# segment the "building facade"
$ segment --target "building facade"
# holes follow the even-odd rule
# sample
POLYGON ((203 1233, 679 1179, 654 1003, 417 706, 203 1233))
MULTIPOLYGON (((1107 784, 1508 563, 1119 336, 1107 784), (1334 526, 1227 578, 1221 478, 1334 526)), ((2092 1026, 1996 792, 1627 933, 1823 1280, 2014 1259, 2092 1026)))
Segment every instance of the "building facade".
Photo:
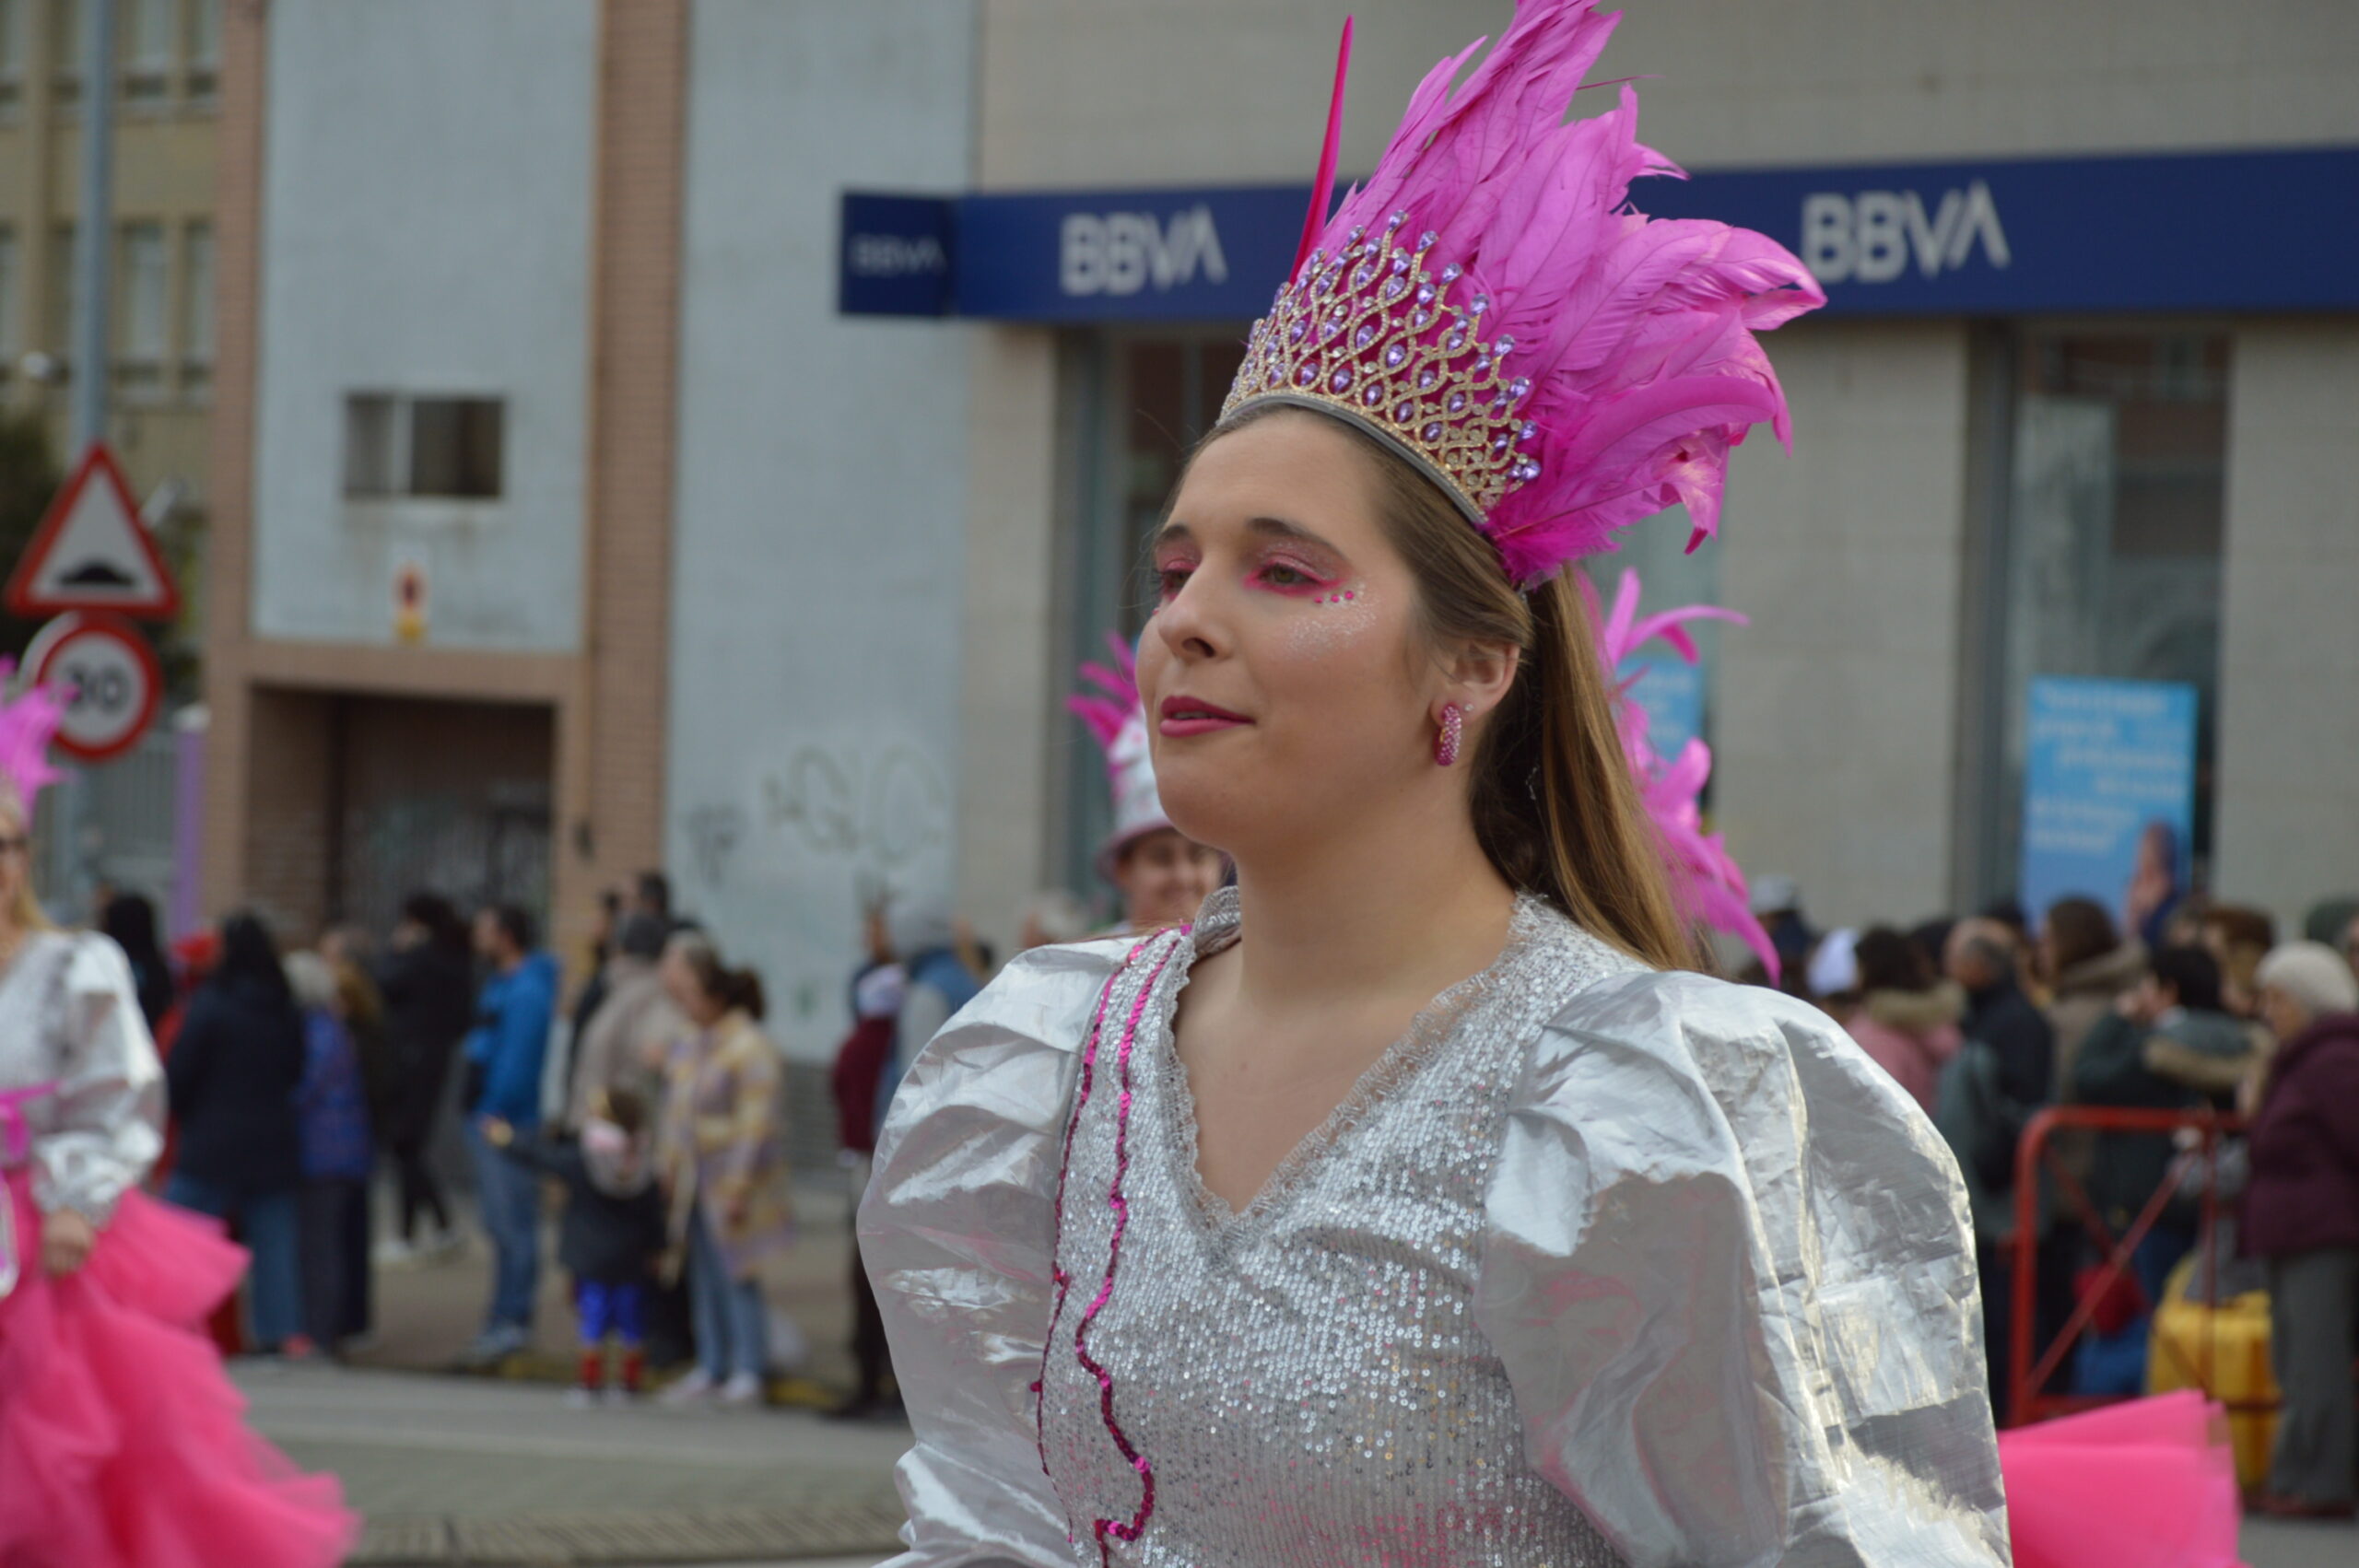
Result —
MULTIPOLYGON (((203 507, 216 337, 213 180, 220 85, 221 0, 119 0, 111 314, 112 356, 110 436, 142 497, 169 481, 187 505, 203 507)), ((0 405, 42 410, 58 453, 67 441, 65 378, 82 372, 71 361, 81 139, 81 7, 75 0, 0 0, 0 405)))
MULTIPOLYGON (((657 863, 727 945, 764 968, 789 1047, 816 1055, 834 1039, 863 907, 876 896, 953 905, 1003 946, 1035 889, 1084 885, 1104 807, 1096 756, 1060 701, 1102 633, 1141 625, 1136 545, 1220 396, 1300 220, 1340 9, 1247 0, 415 0, 232 9, 224 43, 208 888, 309 919, 381 913, 414 881, 536 901, 577 936, 599 888, 657 863)), ((1633 5, 1600 76, 1643 75, 1644 134, 1698 176, 1636 193, 1649 211, 1709 210, 1778 233, 1820 270, 1836 303, 1771 341, 1798 427, 1793 457, 1757 440, 1734 463, 1721 542, 1685 557, 1684 519, 1642 524, 1625 546, 1656 602, 1708 597, 1745 613, 1672 704, 1716 748, 1715 818, 1749 868, 1796 877, 1821 921, 1909 920, 2013 891, 2045 742, 2037 680, 2160 683, 2193 693, 2179 872, 2286 917, 2358 882, 2359 507, 2339 473, 2359 437, 2359 288, 2322 273, 2359 159, 2359 22, 2331 0, 2290 0, 2221 29, 2191 0, 1983 6, 1968 18, 1840 0, 1797 18, 1728 0, 1633 5)), ((1368 0, 1342 167, 1365 171, 1416 77, 1508 6, 1368 0)))

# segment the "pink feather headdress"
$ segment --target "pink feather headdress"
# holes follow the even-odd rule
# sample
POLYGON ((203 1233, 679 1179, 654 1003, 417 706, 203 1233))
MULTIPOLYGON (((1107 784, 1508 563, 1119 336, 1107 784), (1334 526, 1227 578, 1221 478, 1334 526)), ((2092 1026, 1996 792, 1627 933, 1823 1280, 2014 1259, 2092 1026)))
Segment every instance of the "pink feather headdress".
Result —
POLYGON ((1625 82, 1614 111, 1567 123, 1562 116, 1620 18, 1595 14, 1595 0, 1519 0, 1511 28, 1455 95, 1449 86, 1482 41, 1426 76, 1371 177, 1321 226, 1343 100, 1341 64, 1304 255, 1253 334, 1222 415, 1267 401, 1306 406, 1350 422, 1401 453, 1433 479, 1496 547, 1512 581, 1530 588, 1574 559, 1612 548, 1614 531, 1683 501, 1695 526, 1690 547, 1717 529, 1728 452, 1758 422, 1790 441, 1783 393, 1755 336, 1825 302, 1803 263, 1766 236, 1711 221, 1651 221, 1628 205, 1631 180, 1682 171, 1636 139, 1637 94, 1625 82))
MULTIPOLYGON (((34 686, 11 698, 0 698, 0 790, 8 790, 29 820, 40 790, 62 777, 48 758, 48 749, 61 724, 67 704, 67 694, 52 686, 34 686)), ((5 688, 17 669, 13 661, 0 657, 0 690, 5 688)))

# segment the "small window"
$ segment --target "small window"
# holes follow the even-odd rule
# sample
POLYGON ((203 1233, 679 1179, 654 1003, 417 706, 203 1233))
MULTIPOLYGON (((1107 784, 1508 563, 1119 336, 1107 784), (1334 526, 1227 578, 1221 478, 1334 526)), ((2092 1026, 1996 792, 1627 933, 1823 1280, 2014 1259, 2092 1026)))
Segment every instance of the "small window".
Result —
POLYGON ((168 347, 168 268, 164 228, 156 222, 124 224, 121 232, 121 294, 123 313, 117 340, 118 375, 128 384, 142 385, 159 380, 168 347))
POLYGON ((394 495, 397 400, 385 394, 356 393, 347 397, 346 405, 344 488, 346 497, 376 498, 394 495))
POLYGON ((215 304, 215 253, 213 231, 209 221, 190 222, 185 230, 182 281, 182 373, 183 384, 194 391, 208 383, 216 351, 215 304))
POLYGON ((19 298, 23 284, 23 271, 16 232, 12 227, 0 226, 0 382, 11 375, 23 347, 19 298))
POLYGON ((410 495, 424 497, 497 498, 501 493, 503 403, 496 399, 418 399, 411 404, 410 495))
POLYGON ((221 0, 191 0, 189 10, 188 58, 192 78, 192 91, 197 90, 195 78, 201 76, 206 79, 208 91, 211 79, 217 76, 220 60, 222 31, 221 0))
POLYGON ((0 0, 0 113, 5 113, 22 104, 28 39, 28 10, 30 0, 0 0))
POLYGON ((345 494, 352 498, 497 499, 501 496, 505 404, 499 398, 403 397, 373 392, 349 394, 346 406, 345 494))
POLYGON ((152 102, 169 97, 174 52, 174 0, 130 0, 123 11, 120 51, 123 88, 126 103, 152 102))
POLYGON ((69 104, 79 99, 80 63, 83 47, 81 8, 78 0, 50 0, 49 46, 53 96, 59 104, 69 104))

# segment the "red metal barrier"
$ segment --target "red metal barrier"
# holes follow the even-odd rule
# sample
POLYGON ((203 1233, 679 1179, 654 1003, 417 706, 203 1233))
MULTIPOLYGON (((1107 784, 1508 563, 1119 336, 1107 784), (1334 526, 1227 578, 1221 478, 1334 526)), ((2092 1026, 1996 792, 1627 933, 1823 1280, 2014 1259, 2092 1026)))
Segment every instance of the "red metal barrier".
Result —
MULTIPOLYGON (((2219 1211, 2216 1154, 2223 1138, 2245 1130, 2244 1118, 2211 1112, 2071 1106, 2048 1107, 2036 1114, 2025 1130, 2016 1153, 2012 1321, 2008 1352, 2011 1426, 2114 1401, 2107 1397, 2051 1393, 2044 1391, 2107 1293, 2130 1267, 2132 1255, 2180 1189, 2175 1173, 2167 1176, 2126 1231, 2114 1236, 2076 1176, 2060 1161, 2051 1144, 2054 1133, 2067 1129, 2174 1135, 2183 1130, 2195 1131, 2206 1175, 2200 1204, 2207 1300, 2215 1297, 2219 1255, 2211 1243, 2219 1211), (2043 1172, 2066 1207, 2058 1223, 2072 1220, 2089 1234, 2101 1257, 2101 1275, 2076 1301, 2074 1310, 2055 1341, 2040 1352, 2037 1343, 2037 1255, 2046 1188, 2043 1172)), ((2212 1387, 2213 1348, 2207 1336, 2195 1366, 2189 1369, 2201 1387, 2212 1387)), ((2230 1402, 2231 1410, 2273 1409, 2272 1403, 2230 1402)))

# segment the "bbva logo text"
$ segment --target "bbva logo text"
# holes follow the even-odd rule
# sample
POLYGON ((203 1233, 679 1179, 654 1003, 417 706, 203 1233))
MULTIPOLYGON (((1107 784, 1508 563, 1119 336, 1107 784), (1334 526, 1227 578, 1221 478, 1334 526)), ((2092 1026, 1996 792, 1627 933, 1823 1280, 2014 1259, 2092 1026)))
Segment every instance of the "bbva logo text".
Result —
POLYGON ((1978 244, 1989 265, 2002 270, 2011 264, 2011 253, 1995 203, 1985 181, 1976 179, 1964 190, 1948 190, 1930 217, 1917 191, 1867 191, 1852 194, 1816 192, 1803 198, 1802 258, 1820 283, 1883 284, 1899 277, 1912 258, 1926 279, 1966 266, 1978 244))
POLYGON ((1200 272, 1207 284, 1225 284, 1229 273, 1211 209, 1201 204, 1160 222, 1152 213, 1068 214, 1061 228, 1060 286, 1065 296, 1133 296, 1150 285, 1159 293, 1193 283, 1200 272))

